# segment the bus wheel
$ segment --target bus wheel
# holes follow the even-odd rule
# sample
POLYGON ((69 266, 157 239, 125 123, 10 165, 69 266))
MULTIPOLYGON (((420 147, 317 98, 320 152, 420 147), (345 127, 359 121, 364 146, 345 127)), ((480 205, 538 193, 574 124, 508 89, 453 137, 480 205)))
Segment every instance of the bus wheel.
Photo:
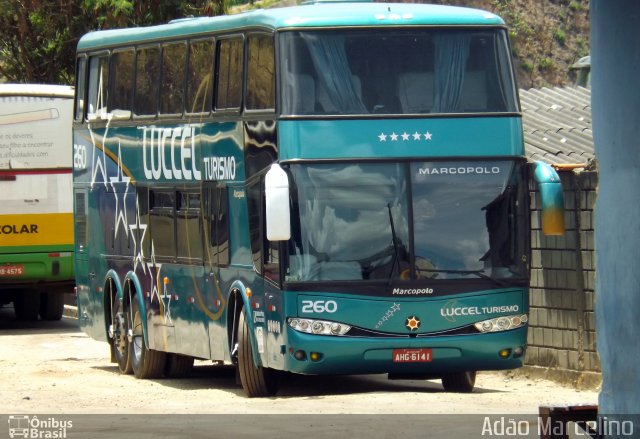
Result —
POLYGON ((468 393, 472 392, 475 385, 476 375, 476 371, 466 371, 462 372, 447 374, 442 377, 442 383, 445 390, 447 391, 463 393, 468 393))
POLYGON ((242 309, 239 317, 238 330, 238 369, 241 383, 245 392, 248 397, 262 397, 274 395, 277 391, 277 378, 276 371, 262 367, 256 367, 254 364, 249 328, 246 319, 245 309, 242 309))
POLYGON ((64 310, 64 293, 47 293, 43 292, 40 296, 40 300, 39 313, 42 320, 54 321, 59 320, 62 318, 64 310))
POLYGON ((184 355, 169 353, 171 354, 167 354, 166 363, 164 373, 166 377, 173 378, 182 378, 188 376, 192 370, 194 362, 194 357, 184 355))
POLYGON ((24 290, 16 293, 18 295, 14 301, 14 311, 18 320, 27 321, 37 321, 40 308, 40 293, 35 290, 24 290))
POLYGON ((160 378, 164 372, 166 357, 165 353, 150 349, 146 345, 144 339, 144 330, 142 317, 139 305, 135 296, 133 296, 130 304, 131 336, 129 340, 129 354, 134 375, 140 379, 160 378))
POLYGON ((129 354, 130 346, 127 336, 127 326, 126 315, 123 306, 123 301, 116 297, 113 302, 112 309, 112 319, 110 335, 111 341, 113 348, 114 355, 120 371, 124 374, 130 374, 133 372, 131 358, 129 354))

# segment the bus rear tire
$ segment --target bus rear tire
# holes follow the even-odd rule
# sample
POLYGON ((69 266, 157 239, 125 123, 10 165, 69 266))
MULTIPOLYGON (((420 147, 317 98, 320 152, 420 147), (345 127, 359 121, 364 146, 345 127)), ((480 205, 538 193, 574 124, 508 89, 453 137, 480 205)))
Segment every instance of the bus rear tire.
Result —
POLYGON ((143 322, 143 318, 140 312, 140 308, 136 297, 133 295, 130 305, 130 316, 131 320, 130 325, 132 329, 132 336, 129 343, 129 355, 133 372, 136 378, 141 379, 146 379, 159 378, 163 376, 166 362, 166 353, 150 349, 146 345, 144 340, 145 336, 143 322))
POLYGON ((188 376, 191 372, 193 368, 194 361, 194 357, 171 353, 167 354, 166 363, 164 373, 165 376, 169 378, 183 378, 188 376))
POLYGON ((40 296, 39 314, 42 320, 53 321, 61 320, 64 312, 64 293, 50 292, 51 293, 42 292, 40 296))
POLYGON ((121 299, 114 297, 112 306, 113 310, 112 321, 113 334, 111 340, 114 357, 119 369, 122 374, 131 374, 133 370, 131 362, 130 349, 130 344, 127 335, 128 328, 127 321, 127 316, 124 310, 123 303, 121 299))
POLYGON ((245 309, 243 308, 240 313, 238 327, 238 363, 237 365, 241 384, 245 392, 248 397, 263 397, 272 396, 277 392, 278 388, 277 375, 275 370, 262 367, 256 367, 253 360, 253 351, 251 343, 249 327, 247 323, 245 309))
POLYGON ((40 293, 35 290, 25 290, 23 291, 16 292, 17 296, 14 301, 14 311, 17 319, 23 321, 34 321, 38 320, 38 316, 40 309, 40 293))
POLYGON ((475 385, 476 375, 476 371, 467 371, 461 372, 447 374, 442 377, 442 383, 445 390, 450 392, 467 393, 471 393, 475 385))

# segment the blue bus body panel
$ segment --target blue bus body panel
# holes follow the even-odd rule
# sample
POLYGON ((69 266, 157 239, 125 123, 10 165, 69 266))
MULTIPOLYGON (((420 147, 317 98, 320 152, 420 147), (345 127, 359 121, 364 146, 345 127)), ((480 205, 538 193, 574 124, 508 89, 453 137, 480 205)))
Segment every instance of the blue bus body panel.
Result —
POLYGON ((281 160, 338 158, 388 158, 445 157, 510 156, 523 156, 523 142, 521 117, 513 117, 468 117, 446 118, 395 119, 339 120, 283 120, 279 122, 279 150, 281 160))

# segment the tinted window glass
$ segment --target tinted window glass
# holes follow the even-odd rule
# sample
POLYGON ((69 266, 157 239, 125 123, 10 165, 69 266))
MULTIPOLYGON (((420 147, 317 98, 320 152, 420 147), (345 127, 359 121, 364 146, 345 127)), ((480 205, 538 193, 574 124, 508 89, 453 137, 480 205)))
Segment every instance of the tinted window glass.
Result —
POLYGON ((86 58, 82 57, 78 58, 76 70, 76 85, 75 116, 75 120, 82 120, 84 113, 85 93, 85 89, 86 81, 85 83, 86 73, 86 58))
POLYGON ((172 191, 151 191, 150 208, 150 223, 149 225, 154 248, 153 250, 156 257, 174 257, 176 253, 175 244, 174 213, 175 199, 175 193, 172 191))
POLYGON ((211 111, 211 99, 213 84, 214 41, 210 40, 191 42, 189 50, 189 57, 187 79, 187 88, 186 111, 189 113, 202 113, 211 111))
POLYGON ((202 247, 203 243, 200 216, 201 211, 200 206, 200 193, 179 192, 179 206, 177 212, 177 250, 179 258, 196 259, 202 259, 203 251, 202 247))
POLYGON ((136 115, 157 115, 160 64, 160 50, 156 47, 152 47, 139 50, 137 54, 136 65, 136 84, 134 110, 136 115))
POLYGON ((271 36, 267 35, 251 35, 248 39, 248 51, 246 108, 259 110, 274 108, 275 98, 274 64, 274 57, 273 40, 271 36))
POLYGON ((177 44, 170 44, 163 46, 162 69, 163 67, 163 79, 160 98, 161 105, 160 112, 164 114, 179 114, 183 113, 186 58, 186 52, 187 46, 182 42, 177 44))
POLYGON ((87 118, 90 120, 105 118, 108 111, 108 57, 105 55, 91 57, 89 63, 89 80, 88 99, 87 118))
POLYGON ((243 59, 243 42, 241 38, 235 39, 227 39, 219 42, 217 72, 216 109, 239 109, 241 105, 242 91, 243 59))
MULTIPOLYGON (((130 112, 132 108, 133 92, 134 85, 133 81, 134 73, 134 53, 132 49, 125 51, 117 52, 112 55, 112 73, 113 77, 111 97, 111 111, 118 110, 126 111, 130 112)), ((122 117, 123 115, 117 115, 122 117)))

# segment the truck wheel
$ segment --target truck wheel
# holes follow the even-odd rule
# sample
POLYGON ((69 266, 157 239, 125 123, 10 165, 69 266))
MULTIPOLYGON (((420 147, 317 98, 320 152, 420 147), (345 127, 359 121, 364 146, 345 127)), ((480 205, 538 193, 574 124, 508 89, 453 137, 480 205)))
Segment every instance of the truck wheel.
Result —
POLYGON ((468 393, 472 392, 475 385, 476 375, 476 371, 467 371, 455 373, 447 374, 442 377, 442 382, 443 386, 446 391, 462 393, 468 393))
POLYGON ((39 314, 42 320, 55 321, 59 320, 62 318, 64 310, 64 294, 51 292, 49 293, 44 292, 40 294, 39 314))
POLYGON ((35 290, 23 290, 15 293, 18 295, 14 301, 14 311, 18 320, 27 321, 37 321, 40 308, 40 293, 35 290))
POLYGON ((162 377, 164 372, 166 357, 165 353, 150 349, 145 344, 144 337, 143 316, 141 315, 139 305, 135 296, 133 296, 130 305, 130 310, 129 314, 130 318, 131 337, 129 340, 129 355, 131 362, 134 375, 140 379, 149 379, 162 377))
POLYGON ((181 378, 185 377, 189 375, 193 367, 194 362, 194 358, 190 356, 183 355, 171 353, 167 355, 165 369, 164 373, 166 377, 173 378, 181 378))
POLYGON ((278 384, 276 371, 268 368, 260 367, 256 367, 253 360, 253 353, 251 344, 249 327, 246 320, 245 309, 243 308, 240 313, 238 327, 238 369, 241 383, 245 392, 248 397, 264 397, 274 395, 277 391, 278 384))

